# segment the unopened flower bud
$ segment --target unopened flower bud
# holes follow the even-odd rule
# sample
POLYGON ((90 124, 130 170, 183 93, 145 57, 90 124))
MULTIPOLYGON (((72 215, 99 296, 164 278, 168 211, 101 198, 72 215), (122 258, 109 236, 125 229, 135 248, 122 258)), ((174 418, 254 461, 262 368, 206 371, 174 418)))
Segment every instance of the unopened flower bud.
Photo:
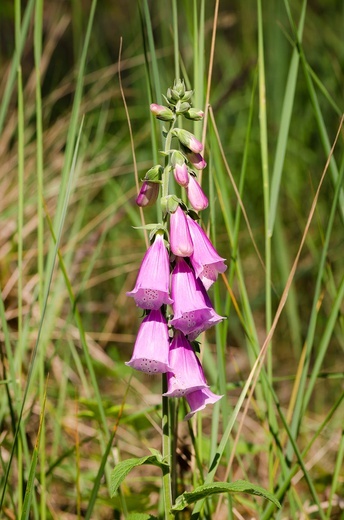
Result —
POLYGON ((201 211, 205 209, 208 205, 208 200, 201 187, 197 181, 194 176, 190 176, 188 185, 187 189, 187 193, 188 199, 193 208, 197 211, 201 211))
POLYGON ((173 135, 177 137, 181 144, 187 148, 187 149, 193 151, 191 152, 197 153, 201 152, 203 150, 203 146, 201 142, 197 140, 195 136, 190 132, 186 131, 188 130, 180 129, 177 128, 173 130, 173 135))
POLYGON ((144 181, 141 188, 139 193, 136 199, 136 204, 141 207, 149 207, 153 205, 156 201, 158 197, 159 191, 159 183, 147 181, 144 181))
POLYGON ((184 161, 183 165, 176 164, 175 168, 173 170, 174 177, 176 181, 179 185, 183 187, 187 187, 189 183, 190 176, 186 165, 184 161))
POLYGON ((189 257, 193 252, 193 245, 185 214, 179 205, 173 213, 170 214, 170 245, 172 253, 177 256, 184 257, 189 257))
POLYGON ((182 114, 184 114, 191 108, 189 103, 188 102, 184 102, 178 101, 176 105, 176 113, 177 115, 182 114))
POLYGON ((185 163, 185 159, 184 155, 180 152, 175 150, 171 155, 171 164, 173 167, 173 171, 174 177, 177 183, 182 186, 185 187, 189 184, 189 175, 187 167, 185 163))
POLYGON ((190 91, 185 91, 185 93, 183 97, 182 96, 182 101, 188 101, 190 100, 192 96, 194 91, 192 90, 188 90, 190 91))
POLYGON ((185 84, 183 80, 177 79, 179 80, 175 80, 173 87, 173 89, 177 94, 180 100, 185 94, 185 84))
POLYGON ((167 97, 168 101, 172 103, 172 104, 176 104, 177 101, 179 101, 179 95, 177 91, 171 88, 168 88, 167 93, 167 97))
POLYGON ((196 153, 190 152, 192 153, 187 153, 187 158, 190 163, 197 169, 199 170, 203 170, 207 165, 207 164, 203 157, 200 153, 196 153))
POLYGON ((170 121, 174 120, 175 116, 172 110, 166 106, 160 105, 154 103, 150 105, 150 109, 153 114, 157 117, 157 119, 164 121, 170 121))
POLYGON ((202 110, 194 108, 191 108, 183 114, 188 119, 195 121, 197 121, 202 120, 204 116, 204 112, 202 110))

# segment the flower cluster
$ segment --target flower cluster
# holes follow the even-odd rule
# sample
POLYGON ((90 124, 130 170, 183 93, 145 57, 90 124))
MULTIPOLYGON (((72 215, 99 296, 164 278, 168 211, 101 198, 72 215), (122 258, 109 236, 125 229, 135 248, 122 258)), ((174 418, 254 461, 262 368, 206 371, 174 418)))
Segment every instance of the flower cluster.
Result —
POLYGON ((201 226, 196 222, 194 210, 199 211, 207 207, 208 201, 197 179, 193 168, 202 169, 207 166, 201 154, 203 146, 189 131, 174 127, 178 115, 183 115, 189 119, 200 120, 203 116, 202 111, 192 108, 190 101, 193 91, 187 91, 183 82, 179 80, 167 92, 166 100, 169 106, 151 104, 151 111, 159 119, 170 123, 165 145, 166 167, 156 165, 146 173, 142 187, 136 201, 139 206, 149 206, 157 200, 162 189, 160 201, 164 216, 163 223, 157 225, 151 236, 152 242, 142 261, 134 289, 126 294, 135 300, 136 305, 145 311, 145 316, 139 329, 132 356, 127 365, 149 374, 166 373, 168 389, 164 395, 171 397, 185 397, 190 407, 186 420, 210 403, 214 403, 221 398, 210 390, 194 348, 193 343, 201 333, 224 319, 215 312, 207 292, 218 276, 226 270, 225 259, 220 257, 201 226), (168 176, 171 171, 178 184, 184 188, 192 209, 188 209, 180 199, 168 193, 168 176), (171 149, 172 138, 177 141, 178 149, 171 149))

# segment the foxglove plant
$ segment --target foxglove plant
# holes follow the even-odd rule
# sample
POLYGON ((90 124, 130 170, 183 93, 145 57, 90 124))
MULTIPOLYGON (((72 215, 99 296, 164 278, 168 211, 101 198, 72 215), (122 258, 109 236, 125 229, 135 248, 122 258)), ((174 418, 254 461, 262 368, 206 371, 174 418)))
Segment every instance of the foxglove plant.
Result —
POLYGON ((190 343, 206 330, 223 320, 214 310, 206 291, 216 279, 218 274, 226 269, 223 258, 219 256, 204 232, 194 219, 194 215, 176 195, 170 193, 170 171, 185 194, 193 210, 200 211, 208 207, 208 200, 196 178, 195 169, 204 169, 207 165, 202 155, 203 145, 192 133, 176 126, 178 115, 197 122, 203 118, 203 112, 191 106, 192 91, 187 91, 183 81, 178 80, 166 93, 167 106, 152 103, 149 109, 156 118, 170 124, 165 134, 165 167, 156 164, 144 175, 142 187, 136 201, 140 207, 151 206, 159 198, 164 220, 155 226, 151 234, 151 244, 143 258, 134 289, 126 294, 134 299, 137 306, 148 312, 139 329, 132 358, 127 364, 138 370, 151 374, 156 372, 165 373, 165 396, 169 397, 194 395, 187 400, 191 409, 187 418, 221 397, 211 393, 205 379, 201 365, 190 343), (178 148, 172 147, 173 139, 178 148), (167 309, 171 309, 172 317, 167 309))
MULTIPOLYGON (((184 419, 191 419, 196 412, 218 401, 222 396, 211 392, 193 343, 200 334, 224 319, 215 312, 207 292, 211 285, 226 268, 223 258, 219 256, 201 227, 193 220, 198 217, 195 211, 201 211, 208 206, 208 200, 197 180, 196 170, 203 170, 207 165, 202 155, 204 146, 191 132, 175 126, 181 116, 194 121, 202 120, 203 112, 191 106, 192 91, 187 91, 183 81, 178 80, 167 92, 166 98, 167 106, 151 103, 150 110, 155 117, 169 125, 169 129, 164 129, 165 145, 163 152, 166 166, 156 165, 146 172, 136 203, 143 208, 148 207, 159 201, 163 221, 146 227, 151 230, 150 238, 151 244, 143 257, 134 288, 126 294, 133 298, 137 306, 144 310, 145 316, 139 328, 132 356, 127 365, 148 375, 163 373, 162 411, 163 455, 168 458, 171 442, 167 432, 172 432, 170 422, 175 415, 170 413, 172 398, 185 398, 190 410, 184 419), (177 183, 171 194, 170 177, 177 183), (180 199, 177 194, 178 189, 184 191, 180 199), (188 200, 191 207, 187 207, 183 201, 188 200)), ((163 476, 166 512, 172 508, 170 470, 163 476)))
MULTIPOLYGON (((173 439, 175 430, 173 422, 177 417, 174 405, 176 399, 184 399, 189 409, 184 419, 189 420, 199 411, 220 400, 222 396, 212 392, 206 380, 198 354, 199 344, 196 340, 199 335, 224 319, 215 312, 207 291, 217 279, 218 275, 226 270, 225 259, 220 256, 202 228, 196 221, 199 217, 194 211, 201 211, 208 206, 208 200, 197 180, 197 174, 194 170, 202 170, 207 166, 203 156, 203 145, 192 133, 176 126, 178 120, 181 116, 194 121, 202 120, 203 112, 191 106, 192 91, 187 91, 183 82, 179 80, 168 90, 165 98, 167 106, 152 103, 149 108, 155 117, 169 125, 168 129, 164 128, 165 146, 162 153, 165 158, 165 166, 156 165, 146 172, 136 203, 143 208, 159 202, 163 222, 145 227, 151 230, 150 239, 151 243, 143 258, 133 290, 127 293, 144 312, 144 317, 138 331, 132 356, 127 365, 149 375, 162 373, 162 435, 163 443, 162 455, 156 450, 151 450, 152 455, 118 463, 113 471, 111 482, 114 495, 128 468, 148 463, 158 466, 163 470, 163 481, 165 520, 173 520, 175 511, 188 504, 183 495, 177 497, 174 506, 172 502, 172 481, 177 481, 174 475, 173 439), (170 178, 175 180, 175 187, 170 186, 170 178), (185 205, 187 199, 191 208, 185 205)), ((214 492, 213 486, 206 483, 195 491, 198 500, 214 492)), ((257 494, 262 494, 262 489, 247 483, 246 489, 257 494)), ((229 483, 224 481, 222 489, 228 489, 229 483)))

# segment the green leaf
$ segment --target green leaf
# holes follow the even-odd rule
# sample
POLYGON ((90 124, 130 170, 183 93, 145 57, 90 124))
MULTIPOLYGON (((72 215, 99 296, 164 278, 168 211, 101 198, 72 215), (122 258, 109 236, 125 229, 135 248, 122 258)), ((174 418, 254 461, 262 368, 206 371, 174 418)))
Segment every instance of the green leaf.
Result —
POLYGON ((160 453, 157 455, 152 455, 140 458, 134 458, 128 459, 117 464, 111 474, 110 493, 112 498, 115 495, 120 485, 123 481, 129 472, 134 468, 141 465, 153 465, 157 466, 161 468, 163 473, 164 474, 169 471, 169 465, 163 461, 160 453))
POLYGON ((176 498, 175 504, 172 508, 172 511, 181 511, 189 505, 199 500, 214 494, 225 493, 246 493, 263 497, 273 502, 279 509, 281 506, 279 502, 272 494, 261 487, 243 480, 239 480, 231 483, 219 482, 210 484, 206 484, 198 487, 191 492, 185 492, 176 498))

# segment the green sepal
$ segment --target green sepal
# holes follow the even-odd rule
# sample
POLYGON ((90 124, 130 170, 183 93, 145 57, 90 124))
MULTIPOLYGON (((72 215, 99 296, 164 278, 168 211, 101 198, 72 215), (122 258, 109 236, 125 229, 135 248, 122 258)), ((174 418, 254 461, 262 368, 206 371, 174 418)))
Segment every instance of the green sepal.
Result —
POLYGON ((190 108, 191 108, 189 103, 187 102, 178 101, 176 105, 176 113, 177 115, 186 113, 190 108))
POLYGON ((180 199, 174 195, 169 195, 160 199, 161 207, 164 214, 169 213, 173 213, 177 210, 178 206, 182 204, 182 203, 181 199, 180 199))
POLYGON ((173 150, 171 156, 171 164, 174 168, 177 164, 179 165, 183 165, 185 162, 185 158, 183 154, 179 151, 177 150, 173 150))
POLYGON ((181 99, 182 101, 186 102, 190 100, 194 92, 193 90, 187 90, 189 91, 185 91, 185 93, 181 99))
POLYGON ((143 226, 134 226, 133 229, 145 229, 149 231, 150 231, 149 235, 149 239, 151 243, 152 242, 154 238, 154 236, 158 233, 162 234, 163 236, 168 238, 168 233, 166 228, 164 224, 160 223, 158 224, 147 224, 143 226))
POLYGON ((160 164, 158 164, 149 169, 146 173, 143 179, 143 180, 153 182, 159 182, 161 181, 161 177, 164 169, 163 168, 160 164))
MULTIPOLYGON (((149 235, 149 239, 151 243, 152 242, 156 234, 160 233, 163 237, 168 236, 167 230, 164 224, 157 224, 151 231, 149 235)), ((151 449, 150 451, 152 451, 151 449)))

